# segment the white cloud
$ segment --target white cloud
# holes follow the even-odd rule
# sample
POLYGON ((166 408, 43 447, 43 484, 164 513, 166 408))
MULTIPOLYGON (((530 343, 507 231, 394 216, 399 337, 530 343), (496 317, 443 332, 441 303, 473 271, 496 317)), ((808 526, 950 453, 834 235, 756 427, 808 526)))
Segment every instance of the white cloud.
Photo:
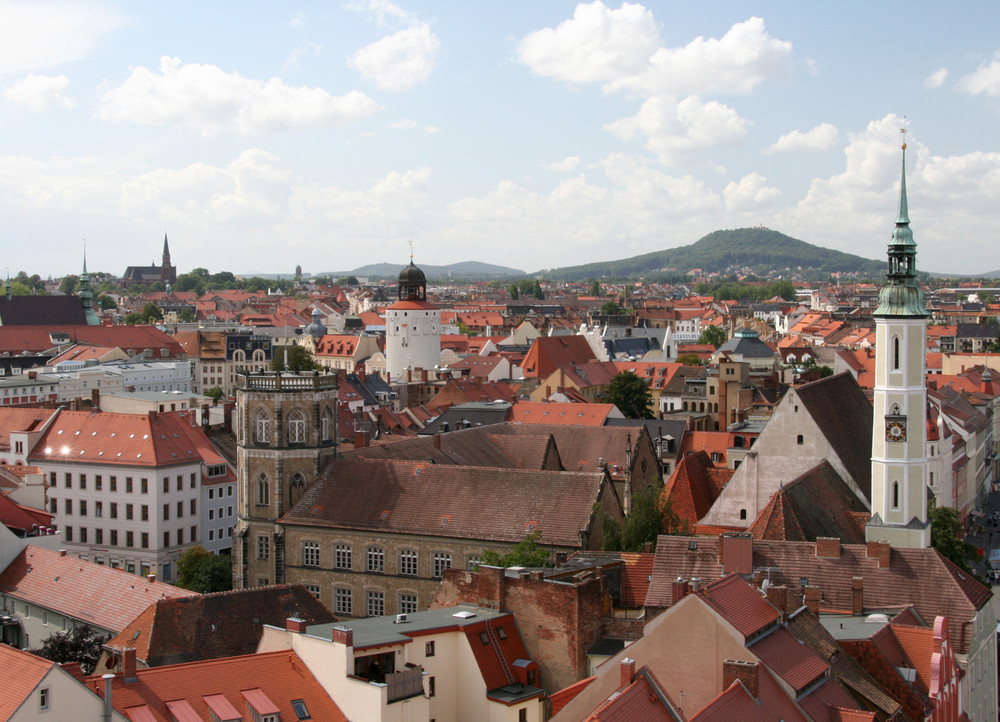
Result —
POLYGON ((431 125, 424 128, 424 132, 428 134, 436 134, 441 132, 440 128, 436 126, 431 125))
POLYGON ((938 88, 943 86, 947 78, 948 74, 947 68, 940 68, 927 77, 924 82, 924 87, 930 89, 938 88))
POLYGON ((839 137, 839 133, 836 127, 829 123, 823 123, 804 133, 798 130, 794 130, 782 136, 771 146, 762 152, 767 153, 793 151, 797 152, 804 151, 817 151, 829 149, 836 143, 839 137))
POLYGON ((425 81, 430 77, 440 45, 439 41, 426 23, 419 23, 382 38, 358 50, 349 60, 349 64, 365 78, 373 80, 380 89, 392 91, 408 90, 425 81))
POLYGON ((321 45, 312 42, 306 41, 291 51, 288 57, 282 66, 282 70, 286 71, 291 68, 301 68, 300 59, 307 54, 311 54, 315 56, 319 55, 322 49, 321 45))
POLYGON ((46 110, 62 110, 75 108, 75 102, 64 95, 69 82, 65 75, 54 76, 36 75, 30 73, 4 91, 4 99, 35 112, 40 112, 46 110))
POLYGON ((735 145, 742 141, 746 134, 749 121, 740 117, 736 111, 717 101, 702 102, 697 96, 689 96, 678 102, 665 98, 652 98, 644 102, 635 116, 618 120, 606 125, 606 129, 622 139, 629 140, 639 135, 647 137, 646 147, 655 154, 662 163, 669 165, 675 162, 679 156, 702 150, 729 145, 735 145))
POLYGON ((570 156, 562 160, 545 165, 544 164, 544 169, 555 172, 572 172, 580 165, 580 158, 577 156, 570 156))
POLYGON ((791 43, 769 37, 762 19, 754 17, 732 26, 721 39, 698 37, 683 47, 662 46, 658 25, 645 7, 626 3, 618 10, 610 10, 600 1, 576 7, 573 18, 555 27, 534 31, 521 40, 517 58, 537 74, 570 83, 601 83, 604 93, 624 93, 643 100, 637 115, 604 125, 606 129, 624 140, 646 135, 646 146, 665 164, 675 163, 682 154, 741 143, 750 122, 740 117, 736 110, 716 100, 701 100, 709 95, 750 93, 765 81, 787 77, 790 71, 793 53, 791 43))
POLYGON ((304 14, 300 12, 295 14, 291 16, 289 20, 289 24, 293 29, 300 30, 305 27, 305 18, 304 14))
POLYGON ((636 75, 645 68, 660 42, 658 27, 650 11, 637 4, 624 3, 619 10, 611 10, 598 1, 588 5, 578 4, 572 19, 565 21, 555 28, 547 28, 529 33, 518 46, 518 58, 536 74, 572 83, 605 82, 636 75))
POLYGON ((112 33, 126 25, 126 21, 119 11, 109 3, 98 0, 65 0, 53 2, 3 0, 0 4, 0 73, 16 73, 50 67, 80 59, 88 55, 112 33))
POLYGON ((344 7, 359 12, 365 12, 375 20, 381 28, 389 24, 411 24, 415 19, 414 15, 388 0, 362 0, 348 3, 344 7))
POLYGON ((1000 57, 989 63, 981 64, 977 70, 959 80, 956 86, 962 91, 970 95, 984 94, 993 97, 1000 97, 1000 57))
POLYGON ((387 127, 391 129, 398 129, 403 130, 412 129, 418 126, 415 121, 408 119, 405 119, 388 124, 387 127))
POLYGON ((162 57, 158 73, 140 66, 120 85, 103 94, 98 114, 103 120, 126 121, 144 124, 178 124, 207 135, 224 130, 235 130, 242 134, 275 132, 297 127, 322 127, 342 125, 364 118, 378 110, 375 101, 357 90, 342 96, 333 96, 321 89, 289 86, 276 77, 266 81, 244 78, 235 72, 228 74, 215 65, 182 64, 179 58, 162 57))
POLYGON ((687 45, 679 48, 659 48, 650 58, 648 68, 641 74, 623 77, 608 85, 608 91, 622 88, 648 95, 681 95, 691 93, 706 95, 724 93, 747 94, 767 80, 783 78, 789 74, 793 50, 792 43, 771 38, 767 33, 762 19, 756 17, 736 24, 720 39, 698 37, 687 45))
POLYGON ((767 185, 767 179, 754 171, 738 181, 729 183, 723 192, 727 211, 732 212, 738 212, 755 211, 776 201, 782 194, 780 190, 767 185))

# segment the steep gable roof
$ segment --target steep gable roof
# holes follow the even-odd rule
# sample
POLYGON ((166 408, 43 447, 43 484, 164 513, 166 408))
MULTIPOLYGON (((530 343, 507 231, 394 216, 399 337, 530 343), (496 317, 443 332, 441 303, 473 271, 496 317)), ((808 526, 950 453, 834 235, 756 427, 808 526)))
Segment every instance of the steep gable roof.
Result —
POLYGON ((3 669, 3 692, 0 696, 0 719, 9 719, 20 707, 53 667, 54 663, 30 653, 16 649, 5 644, 0 644, 0 665, 3 669))
POLYGON ((661 499, 669 503, 672 511, 679 519, 692 527, 707 513, 723 488, 733 474, 733 470, 716 468, 705 451, 698 451, 682 457, 661 493, 661 499))
POLYGON ((0 575, 0 591, 94 626, 116 632, 124 628, 150 605, 160 599, 193 596, 194 592, 68 556, 64 553, 28 545, 0 575))
POLYGON ((263 625, 283 626, 286 619, 293 617, 304 620, 311 625, 338 621, 302 584, 259 587, 180 598, 158 600, 105 645, 113 649, 135 648, 137 657, 150 667, 252 653, 256 651, 263 625))

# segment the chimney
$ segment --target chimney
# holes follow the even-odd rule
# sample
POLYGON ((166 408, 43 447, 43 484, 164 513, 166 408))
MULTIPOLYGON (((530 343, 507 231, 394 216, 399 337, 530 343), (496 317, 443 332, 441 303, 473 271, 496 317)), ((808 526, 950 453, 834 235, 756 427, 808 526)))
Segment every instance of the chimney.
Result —
POLYGON ((620 684, 619 688, 623 688, 629 686, 633 681, 635 677, 635 660, 627 657, 621 661, 620 668, 620 684))
POLYGON ((306 620, 294 617, 290 617, 286 619, 285 627, 287 631, 299 634, 302 634, 306 632, 307 623, 306 620))
POLYGON ((122 651, 122 676, 125 684, 131 684, 137 682, 136 665, 136 652, 135 648, 127 648, 122 651))
POLYGON ((505 570, 503 568, 480 565, 478 575, 478 603, 482 606, 491 607, 495 604, 498 609, 504 609, 505 570))
POLYGON ((863 615, 863 595, 864 581, 863 577, 853 577, 851 587, 852 615, 857 616, 863 615))
POLYGON ((150 422, 152 423, 156 423, 157 419, 157 412, 154 410, 148 412, 148 417, 150 422))
POLYGON ((433 435, 433 442, 435 450, 440 450, 441 446, 441 433, 437 433, 433 435))
POLYGON ((92 395, 91 400, 92 404, 95 409, 99 409, 100 405, 100 389, 92 389, 92 395))
POLYGON ((723 661, 723 689, 727 690, 737 680, 741 681, 746 689, 755 700, 759 698, 759 663, 728 659, 723 661))
POLYGON ((840 538, 834 537, 817 537, 816 542, 816 556, 827 558, 839 558, 841 554, 840 538))
POLYGON ((64 549, 60 549, 59 551, 59 555, 60 557, 64 557, 67 555, 67 551, 64 549))
POLYGON ((804 598, 804 604, 814 615, 819 616, 819 608, 821 595, 819 587, 812 585, 808 585, 805 587, 804 598))
POLYGON ((37 376, 37 372, 33 371, 29 371, 28 376, 29 380, 36 380, 37 376))
POLYGON ((671 585, 672 597, 672 604, 676 603, 687 594, 688 589, 686 581, 683 576, 679 576, 671 585))
POLYGON ((151 584, 155 583, 156 579, 156 572, 152 572, 146 576, 146 580, 148 584, 151 584))
POLYGON ((529 573, 529 580, 534 581, 540 582, 544 580, 544 572, 540 570, 531 570, 529 573))
POLYGON ((767 601, 777 608, 783 615, 787 610, 787 589, 786 585, 770 584, 767 590, 767 601))
POLYGON ((354 437, 354 448, 367 448, 370 444, 367 431, 356 430, 354 437))
POLYGON ((761 586, 765 578, 764 574, 765 574, 764 570, 760 569, 755 569, 752 576, 753 582, 753 586, 759 589, 761 586))
POLYGON ((690 588, 692 593, 699 591, 701 584, 701 579, 698 577, 692 577, 690 581, 690 588))
POLYGON ((348 647, 353 647, 353 630, 349 628, 340 626, 333 626, 331 634, 331 640, 333 643, 342 644, 348 647))
POLYGON ((109 722, 113 719, 112 686, 112 682, 116 675, 109 673, 102 675, 102 679, 105 681, 104 700, 104 711, 102 717, 109 722))
POLYGON ((866 545, 866 556, 869 558, 878 558, 878 569, 886 569, 890 567, 891 559, 891 545, 886 541, 868 541, 866 545))

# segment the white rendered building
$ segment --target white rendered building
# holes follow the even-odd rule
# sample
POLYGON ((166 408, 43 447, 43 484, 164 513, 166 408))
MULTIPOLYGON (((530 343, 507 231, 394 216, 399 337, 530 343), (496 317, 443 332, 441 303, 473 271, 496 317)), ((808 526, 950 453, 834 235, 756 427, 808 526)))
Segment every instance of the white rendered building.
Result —
POLYGON ((385 351, 388 382, 406 380, 407 371, 419 369, 431 372, 441 363, 441 322, 439 309, 426 301, 426 281, 424 273, 414 265, 411 258, 410 264, 399 273, 399 300, 385 309, 386 333, 385 351))

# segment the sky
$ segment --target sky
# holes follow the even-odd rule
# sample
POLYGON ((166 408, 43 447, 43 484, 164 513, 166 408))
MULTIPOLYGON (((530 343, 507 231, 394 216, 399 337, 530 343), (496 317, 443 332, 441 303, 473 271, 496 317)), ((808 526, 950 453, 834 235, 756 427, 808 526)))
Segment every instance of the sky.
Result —
POLYGON ((893 1, 580 3, 520 0, 434 3, 376 0, 337 2, 113 2, 109 0, 0 0, 0 195, 5 275, 24 271, 47 278, 81 271, 85 247, 88 270, 122 274, 127 266, 159 263, 165 233, 180 274, 197 267, 240 274, 348 271, 370 262, 408 263, 437 265, 474 260, 530 271, 623 258, 693 243, 713 230, 761 225, 820 246, 882 260, 894 226, 904 137, 909 206, 920 270, 971 275, 1000 269, 1000 3, 893 1))

